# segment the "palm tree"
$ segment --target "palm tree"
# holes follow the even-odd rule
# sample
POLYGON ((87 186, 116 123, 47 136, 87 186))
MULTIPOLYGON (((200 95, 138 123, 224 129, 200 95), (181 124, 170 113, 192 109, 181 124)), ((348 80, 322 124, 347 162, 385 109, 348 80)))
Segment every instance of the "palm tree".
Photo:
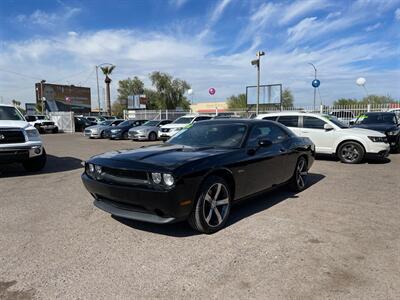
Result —
POLYGON ((115 67, 114 65, 109 65, 111 66, 102 66, 101 69, 103 73, 106 77, 105 76, 106 92, 106 101, 107 113, 110 114, 111 114, 111 109, 110 90, 110 84, 112 80, 111 79, 109 76, 111 74, 115 67))

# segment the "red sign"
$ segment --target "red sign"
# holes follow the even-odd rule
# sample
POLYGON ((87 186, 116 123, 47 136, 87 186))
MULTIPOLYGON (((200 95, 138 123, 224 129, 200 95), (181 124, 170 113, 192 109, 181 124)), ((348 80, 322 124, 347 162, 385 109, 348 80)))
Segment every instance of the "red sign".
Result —
POLYGON ((216 92, 217 91, 213 88, 210 88, 208 91, 210 95, 214 95, 216 92))

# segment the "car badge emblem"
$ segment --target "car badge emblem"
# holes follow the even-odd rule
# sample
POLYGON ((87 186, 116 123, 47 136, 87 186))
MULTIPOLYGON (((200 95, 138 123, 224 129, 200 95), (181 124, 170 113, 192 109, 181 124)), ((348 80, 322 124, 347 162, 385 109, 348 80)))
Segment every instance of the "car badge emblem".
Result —
POLYGON ((2 134, 0 134, 0 140, 4 140, 5 138, 6 137, 2 134))

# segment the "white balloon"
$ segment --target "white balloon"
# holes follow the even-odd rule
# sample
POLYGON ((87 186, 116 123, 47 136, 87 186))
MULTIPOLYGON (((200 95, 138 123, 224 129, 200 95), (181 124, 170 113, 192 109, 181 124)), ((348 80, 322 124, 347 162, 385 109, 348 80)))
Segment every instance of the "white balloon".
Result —
POLYGON ((366 79, 362 77, 358 78, 356 81, 357 85, 361 86, 365 85, 366 81, 366 79))
POLYGON ((188 89, 187 93, 189 94, 187 95, 192 95, 193 94, 193 90, 192 89, 188 89))

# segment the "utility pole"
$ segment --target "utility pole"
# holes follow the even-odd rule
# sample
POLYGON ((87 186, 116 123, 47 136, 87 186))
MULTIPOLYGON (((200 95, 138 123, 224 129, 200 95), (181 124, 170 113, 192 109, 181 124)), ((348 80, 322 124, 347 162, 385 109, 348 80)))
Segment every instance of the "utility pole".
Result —
POLYGON ((258 51, 256 54, 256 59, 251 61, 251 64, 256 66, 257 70, 257 96, 256 111, 256 115, 260 114, 259 113, 259 107, 260 89, 260 58, 265 55, 265 52, 261 51, 258 51))
POLYGON ((40 88, 41 104, 41 112, 43 116, 44 113, 44 101, 45 99, 43 95, 43 84, 47 81, 45 80, 41 80, 40 83, 40 88))
MULTIPOLYGON (((314 69, 314 81, 317 80, 317 70, 315 66, 313 65, 315 64, 309 63, 314 69)), ((315 112, 316 98, 316 88, 318 87, 314 87, 314 96, 313 105, 313 109, 315 112)))
POLYGON ((98 103, 99 115, 101 115, 101 111, 100 96, 99 86, 98 71, 98 67, 97 65, 95 66, 96 70, 96 74, 97 90, 97 97, 98 103))

